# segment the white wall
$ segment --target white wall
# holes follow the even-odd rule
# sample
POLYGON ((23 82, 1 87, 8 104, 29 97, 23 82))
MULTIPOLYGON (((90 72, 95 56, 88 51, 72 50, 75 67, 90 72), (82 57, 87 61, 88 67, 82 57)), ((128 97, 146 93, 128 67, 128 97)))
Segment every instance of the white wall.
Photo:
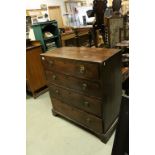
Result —
POLYGON ((89 5, 90 6, 93 2, 93 0, 86 0, 88 6, 89 5))
POLYGON ((64 1, 62 0, 27 0, 26 3, 26 9, 39 9, 40 8, 40 4, 55 5, 59 5, 63 7, 64 7, 64 1))
MULTIPOLYGON (((65 9, 64 0, 26 0, 26 9, 39 9, 40 8, 40 4, 54 5, 58 5, 61 6, 62 14, 66 13, 65 12, 65 9)), ((93 3, 93 0, 86 0, 88 6, 89 5, 93 3)), ((112 1, 114 0, 108 0, 108 6, 111 5, 112 5, 112 1)))
POLYGON ((62 15, 66 12, 65 11, 64 0, 26 0, 26 9, 40 9, 40 4, 45 4, 53 6, 57 5, 61 7, 62 15))

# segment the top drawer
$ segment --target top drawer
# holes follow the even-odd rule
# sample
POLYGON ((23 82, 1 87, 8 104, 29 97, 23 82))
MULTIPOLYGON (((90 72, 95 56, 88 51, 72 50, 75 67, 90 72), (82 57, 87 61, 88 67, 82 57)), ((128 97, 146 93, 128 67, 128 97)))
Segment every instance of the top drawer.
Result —
POLYGON ((62 73, 75 76, 77 77, 89 79, 95 80, 99 80, 99 64, 95 63, 84 62, 72 60, 64 59, 59 59, 55 58, 47 57, 42 56, 42 61, 45 69, 53 71, 61 72, 62 73))

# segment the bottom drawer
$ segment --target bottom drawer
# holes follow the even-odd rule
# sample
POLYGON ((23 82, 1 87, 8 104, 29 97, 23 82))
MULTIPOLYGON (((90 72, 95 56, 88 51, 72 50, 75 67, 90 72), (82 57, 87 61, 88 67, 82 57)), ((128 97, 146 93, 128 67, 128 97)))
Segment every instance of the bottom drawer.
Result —
POLYGON ((53 109, 57 112, 67 117, 73 121, 83 126, 88 128, 89 129, 98 133, 102 133, 103 129, 102 131, 102 119, 100 119, 95 116, 89 114, 76 108, 70 106, 54 98, 52 98, 52 101, 53 109))

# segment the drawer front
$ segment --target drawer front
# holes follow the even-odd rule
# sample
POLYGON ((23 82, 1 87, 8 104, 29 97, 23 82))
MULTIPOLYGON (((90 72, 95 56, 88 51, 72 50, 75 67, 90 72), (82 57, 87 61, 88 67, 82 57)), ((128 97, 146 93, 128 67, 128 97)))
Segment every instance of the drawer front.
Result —
POLYGON ((98 80, 99 78, 99 64, 95 63, 82 62, 78 61, 63 59, 56 59, 48 57, 43 57, 42 55, 42 61, 45 68, 45 69, 53 71, 57 71, 65 74, 76 76, 82 78, 90 79, 94 80, 98 80))
POLYGON ((79 92, 87 95, 92 96, 99 98, 102 98, 102 91, 100 83, 96 82, 92 82, 85 80, 69 76, 50 71, 46 71, 45 74, 46 72, 46 76, 49 86, 50 84, 51 83, 56 84, 62 86, 72 89, 73 89, 79 92))
POLYGON ((58 112, 64 116, 77 123, 88 128, 89 129, 98 133, 102 133, 102 119, 100 119, 94 116, 87 113, 76 108, 75 108, 63 103, 60 101, 54 98, 52 98, 53 109, 57 112, 58 112))
POLYGON ((54 85, 53 85, 49 87, 50 95, 52 99, 53 97, 58 99, 62 101, 63 102, 78 108, 85 111, 93 114, 100 117, 103 115, 101 115, 102 113, 102 102, 98 100, 93 99, 79 94, 72 91, 68 89, 64 89, 56 86, 54 85))

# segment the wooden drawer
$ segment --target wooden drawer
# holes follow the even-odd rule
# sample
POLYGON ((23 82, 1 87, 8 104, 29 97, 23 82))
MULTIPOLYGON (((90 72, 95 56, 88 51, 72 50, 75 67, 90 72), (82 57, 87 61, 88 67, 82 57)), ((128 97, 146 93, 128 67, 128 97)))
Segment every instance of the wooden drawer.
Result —
POLYGON ((98 100, 93 99, 79 94, 68 89, 64 89, 54 85, 53 85, 49 87, 50 95, 52 99, 53 97, 58 99, 62 101, 63 102, 76 107, 82 110, 86 110, 85 111, 93 114, 100 117, 102 116, 102 102, 98 100))
POLYGON ((64 40, 62 41, 66 40, 71 39, 76 37, 75 33, 73 32, 74 33, 66 34, 62 34, 61 36, 61 40, 64 40))
POLYGON ((58 113, 59 113, 64 116, 73 121, 83 126, 88 128, 89 129, 98 133, 102 133, 102 120, 94 116, 87 113, 76 108, 75 108, 63 103, 60 101, 54 98, 52 98, 53 109, 58 113))
POLYGON ((100 79, 99 78, 99 64, 97 63, 92 63, 79 61, 64 59, 60 59, 56 58, 46 57, 42 56, 43 64, 46 70, 57 71, 61 73, 63 73, 69 75, 76 76, 82 78, 96 80, 100 79))
POLYGON ((83 94, 88 95, 93 96, 98 98, 102 98, 102 91, 100 83, 96 82, 93 82, 77 78, 62 74, 60 74, 55 72, 49 71, 44 72, 46 73, 46 76, 48 83, 49 86, 51 82, 52 83, 62 86, 72 89, 73 89, 81 93, 85 93, 83 94))

